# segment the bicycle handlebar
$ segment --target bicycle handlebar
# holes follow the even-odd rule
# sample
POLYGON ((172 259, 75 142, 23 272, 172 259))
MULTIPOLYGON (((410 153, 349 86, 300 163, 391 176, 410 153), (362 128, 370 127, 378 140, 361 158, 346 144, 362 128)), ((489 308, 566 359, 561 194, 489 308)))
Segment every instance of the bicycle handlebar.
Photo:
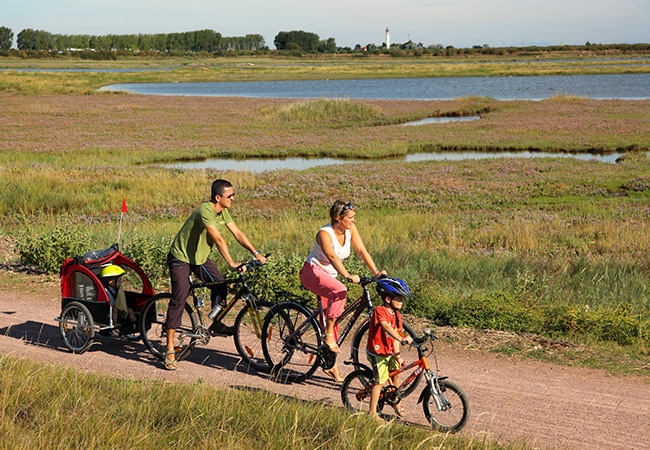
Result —
POLYGON ((418 348, 423 344, 425 343, 428 338, 432 341, 437 339, 432 329, 426 328, 424 329, 424 333, 422 336, 413 338, 413 342, 414 343, 410 344, 418 348))
MULTIPOLYGON (((231 269, 235 271, 240 271, 241 268, 246 267, 247 270, 262 266, 265 265, 258 260, 259 259, 254 258, 249 261, 243 263, 231 269)), ((268 253, 263 257, 268 258, 271 254, 272 253, 268 253)))
POLYGON ((360 282, 359 284, 363 287, 364 287, 383 278, 386 278, 387 276, 383 274, 379 274, 381 275, 370 277, 362 277, 360 278, 360 282))

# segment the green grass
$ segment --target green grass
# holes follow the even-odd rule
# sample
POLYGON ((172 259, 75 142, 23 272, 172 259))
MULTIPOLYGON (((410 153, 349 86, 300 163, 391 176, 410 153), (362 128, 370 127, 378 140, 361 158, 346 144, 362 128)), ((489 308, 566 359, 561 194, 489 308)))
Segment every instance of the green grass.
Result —
POLYGON ((448 436, 422 428, 403 425, 380 426, 366 414, 352 414, 340 408, 257 390, 218 389, 199 382, 192 384, 169 383, 157 381, 117 379, 54 366, 34 364, 25 360, 2 357, 0 361, 0 433, 3 437, 2 448, 23 449, 47 449, 64 448, 109 449, 121 448, 138 449, 164 448, 293 449, 318 448, 326 449, 403 448, 494 449, 503 447, 486 442, 481 438, 448 436))

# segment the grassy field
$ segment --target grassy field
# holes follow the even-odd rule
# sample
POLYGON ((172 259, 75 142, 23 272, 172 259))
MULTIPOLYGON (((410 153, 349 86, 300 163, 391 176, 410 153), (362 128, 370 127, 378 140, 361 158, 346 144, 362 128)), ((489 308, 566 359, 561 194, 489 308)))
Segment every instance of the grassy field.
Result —
MULTIPOLYGON (((418 295, 408 311, 436 324, 536 333, 581 344, 553 357, 557 362, 603 367, 613 372, 648 375, 650 247, 650 101, 600 101, 562 96, 539 102, 465 98, 448 101, 300 101, 279 99, 171 98, 95 93, 99 86, 116 82, 311 78, 368 76, 423 76, 448 74, 468 75, 487 70, 491 76, 521 70, 523 74, 600 70, 615 73, 649 70, 647 66, 604 60, 600 63, 461 62, 379 60, 333 61, 219 59, 215 60, 151 60, 146 64, 159 68, 175 64, 172 70, 112 74, 2 72, 0 86, 0 237, 21 252, 18 257, 3 252, 5 263, 17 258, 55 274, 64 257, 112 244, 117 238, 121 199, 126 197, 130 212, 124 216, 122 249, 143 266, 161 289, 167 288, 164 259, 170 239, 195 205, 207 198, 210 181, 221 176, 234 182, 237 194, 233 215, 255 244, 273 255, 256 288, 272 297, 272 285, 298 291, 297 271, 334 198, 352 200, 359 208, 357 220, 366 244, 381 268, 408 281, 418 295), (367 162, 305 170, 252 173, 167 169, 157 164, 185 158, 293 156, 367 157, 367 162), (625 152, 616 164, 560 158, 401 163, 381 161, 382 157, 425 151, 477 151, 625 152), (419 127, 396 127, 398 123, 433 116, 481 114, 478 121, 419 127)), ((0 67, 27 67, 33 62, 0 59, 0 67)), ((133 66, 134 61, 99 63, 101 67, 133 66)), ((39 61, 40 65, 77 65, 81 62, 39 61)), ((288 429, 269 424, 269 434, 286 434, 288 429)), ((424 438, 412 430, 413 435, 408 447, 416 447, 424 438)), ((282 406, 287 419, 297 414, 290 403, 282 406)), ((282 442, 281 447, 297 448, 306 441, 282 442)), ((329 422, 332 436, 338 436, 340 422, 329 422)), ((362 273, 362 264, 353 258, 349 265, 362 273)), ((246 257, 236 245, 232 249, 236 259, 246 257)), ((331 448, 349 445, 333 438, 331 448)), ((4 271, 0 276, 6 284, 12 273, 4 271)), ((140 423, 163 420, 150 415, 140 423)))
POLYGON ((165 382, 146 380, 138 381, 112 379, 106 376, 84 374, 63 368, 35 365, 27 361, 0 357, 0 375, 3 381, 0 385, 0 432, 4 439, 0 447, 15 449, 176 449, 201 448, 302 450, 307 448, 390 449, 398 446, 412 448, 478 449, 503 448, 486 442, 436 433, 423 428, 397 424, 380 426, 365 414, 341 414, 340 409, 316 402, 311 403, 254 390, 223 389, 218 390, 203 383, 171 385, 165 382))

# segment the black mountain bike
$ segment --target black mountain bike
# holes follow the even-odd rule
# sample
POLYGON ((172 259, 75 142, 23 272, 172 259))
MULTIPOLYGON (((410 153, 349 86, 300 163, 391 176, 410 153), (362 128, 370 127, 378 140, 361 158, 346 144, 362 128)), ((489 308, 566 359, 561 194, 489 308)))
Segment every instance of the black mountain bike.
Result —
MULTIPOLYGON (((308 300, 284 292, 284 297, 291 299, 276 304, 269 310, 264 321, 262 336, 262 348, 267 364, 276 380, 282 382, 301 382, 313 375, 319 366, 325 369, 331 368, 334 364, 336 356, 323 342, 324 326, 324 313, 319 301, 317 309, 310 309, 306 304, 308 300)), ((340 326, 337 342, 340 347, 361 316, 363 321, 355 331, 352 341, 351 357, 353 365, 359 363, 361 358, 365 360, 365 352, 370 324, 369 319, 374 308, 368 286, 384 276, 375 277, 361 277, 360 284, 363 290, 359 298, 346 308, 335 323, 340 326)), ((414 330, 405 323, 404 330, 412 337, 416 337, 414 330)))
MULTIPOLYGON (((247 278, 254 270, 262 265, 257 259, 253 259, 236 267, 238 277, 216 282, 191 282, 189 295, 183 312, 181 326, 176 329, 174 346, 176 351, 176 360, 180 361, 188 356, 194 346, 198 344, 205 345, 209 343, 211 335, 204 322, 203 313, 204 302, 200 294, 201 289, 224 284, 240 286, 236 293, 217 315, 214 320, 221 321, 235 306, 242 299, 245 304, 236 317, 234 324, 234 341, 237 351, 247 365, 259 371, 266 371, 270 369, 263 355, 261 341, 263 320, 272 303, 261 300, 250 289, 247 283, 247 278), (240 271, 243 266, 246 271, 240 271)), ((162 360, 167 350, 166 335, 166 316, 169 303, 172 298, 171 293, 162 293, 150 298, 142 310, 140 318, 143 341, 152 354, 162 360)))

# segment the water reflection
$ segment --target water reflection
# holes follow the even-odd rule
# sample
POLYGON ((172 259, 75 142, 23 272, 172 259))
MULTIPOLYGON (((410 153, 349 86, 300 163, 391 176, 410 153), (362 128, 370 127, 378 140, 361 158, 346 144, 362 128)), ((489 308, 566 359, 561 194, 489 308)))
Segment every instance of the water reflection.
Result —
POLYGON ((453 122, 464 122, 478 120, 480 119, 480 116, 469 116, 465 117, 435 117, 427 118, 416 121, 400 124, 400 126, 417 126, 429 124, 439 124, 453 122))
MULTIPOLYGON (((216 169, 224 171, 241 171, 260 172, 284 169, 295 170, 303 170, 320 166, 367 162, 367 159, 308 158, 291 157, 289 158, 259 159, 208 159, 200 161, 182 162, 164 165, 163 167, 185 169, 216 169)), ((450 152, 409 154, 405 157, 386 159, 381 161, 408 162, 431 161, 457 161, 471 159, 475 160, 482 159, 505 158, 573 158, 581 160, 595 160, 606 163, 614 163, 623 154, 619 153, 603 154, 576 154, 566 153, 532 152, 526 151, 522 152, 450 152)), ((646 154, 650 157, 650 151, 646 154)))

